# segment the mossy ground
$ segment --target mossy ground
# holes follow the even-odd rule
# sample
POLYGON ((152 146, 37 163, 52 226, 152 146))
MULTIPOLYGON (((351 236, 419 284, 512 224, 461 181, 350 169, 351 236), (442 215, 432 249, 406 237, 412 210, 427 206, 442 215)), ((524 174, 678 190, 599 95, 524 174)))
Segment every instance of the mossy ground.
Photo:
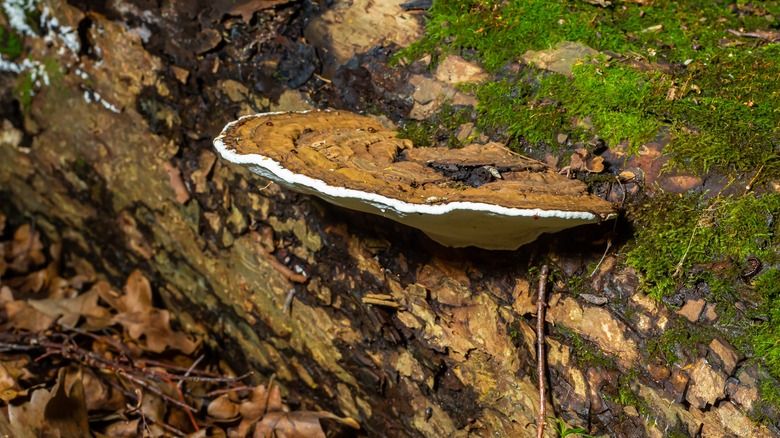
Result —
POLYGON ((471 110, 464 108, 454 108, 448 104, 444 104, 434 117, 421 121, 412 120, 407 122, 399 128, 399 137, 411 139, 415 145, 419 147, 445 146, 452 148, 458 148, 463 146, 456 136, 452 134, 460 125, 468 121, 470 117, 471 110))
POLYGON ((0 55, 7 59, 16 59, 22 52, 22 40, 15 33, 10 30, 0 27, 0 55))
POLYGON ((656 135, 662 127, 672 135, 666 151, 673 158, 673 164, 694 171, 748 171, 764 164, 765 177, 780 175, 780 165, 775 148, 780 138, 780 112, 774 103, 780 96, 780 46, 765 41, 735 36, 728 31, 772 31, 780 25, 780 2, 768 1, 755 6, 730 2, 644 2, 649 4, 618 2, 611 8, 602 8, 580 1, 514 0, 500 3, 486 0, 447 0, 435 2, 430 10, 426 37, 399 55, 412 60, 424 53, 432 54, 434 60, 453 52, 478 61, 490 72, 499 72, 527 50, 546 50, 563 41, 579 41, 614 57, 576 66, 571 78, 557 74, 542 74, 529 70, 506 74, 505 80, 477 86, 479 126, 487 131, 501 127, 507 134, 533 142, 550 141, 561 131, 578 135, 597 135, 613 143, 626 139, 634 148, 656 135), (589 118, 594 128, 583 131, 575 122, 589 118), (632 58, 646 67, 644 72, 626 61, 632 58))
MULTIPOLYGON (((14 86, 14 95, 25 112, 29 111, 32 98, 43 86, 47 82, 46 86, 56 89, 64 74, 59 61, 53 57, 46 58, 41 65, 31 62, 25 64, 25 60, 19 59, 24 52, 25 38, 24 34, 14 29, 6 23, 10 21, 5 9, 0 8, 0 13, 2 20, 6 24, 0 27, 0 63, 11 64, 16 64, 16 68, 22 70, 14 86)), ((21 4, 13 5, 13 8, 23 7, 24 11, 24 25, 33 32, 41 34, 40 24, 41 12, 34 6, 35 2, 31 2, 25 6, 21 4)))
MULTIPOLYGON (((780 43, 770 41, 780 38, 780 2, 713 1, 645 2, 614 1, 607 9, 581 1, 542 0, 437 0, 428 13, 427 37, 399 54, 411 60, 430 53, 433 63, 452 52, 479 63, 501 80, 472 86, 479 100, 477 125, 486 132, 512 139, 509 146, 556 151, 555 136, 564 132, 573 140, 587 140, 597 136, 613 146, 622 141, 632 153, 650 139, 663 139, 669 167, 704 175, 712 172, 732 180, 731 196, 716 193, 666 194, 661 191, 630 206, 628 214, 636 233, 623 250, 627 264, 641 272, 643 290, 659 300, 697 287, 707 301, 717 303, 721 327, 735 328, 727 338, 776 377, 780 377, 780 217, 780 196, 773 187, 780 175, 780 43), (565 41, 580 41, 604 54, 574 66, 571 77, 543 71, 517 63, 526 50, 545 50, 565 41), (758 306, 739 311, 733 304, 742 299, 758 306), (763 267, 754 275, 744 275, 758 259, 763 267)), ((654 345, 673 362, 676 358, 673 347, 709 339, 680 337, 677 330, 654 345)), ((765 400, 780 401, 778 392, 764 389, 765 400)))

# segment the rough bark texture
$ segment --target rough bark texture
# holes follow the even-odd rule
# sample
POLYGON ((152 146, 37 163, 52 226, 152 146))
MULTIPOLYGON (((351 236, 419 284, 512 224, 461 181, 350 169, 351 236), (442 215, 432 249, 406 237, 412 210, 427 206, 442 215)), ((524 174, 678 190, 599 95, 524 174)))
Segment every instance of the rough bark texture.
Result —
MULTIPOLYGON (((258 379, 275 373, 289 400, 355 417, 370 436, 534 436, 538 407, 535 353, 533 267, 551 259, 565 275, 587 277, 586 264, 600 258, 604 246, 589 243, 612 227, 593 227, 548 238, 515 252, 444 249, 420 233, 376 217, 327 206, 315 199, 287 192, 215 157, 210 140, 239 113, 275 108, 258 84, 265 74, 261 67, 243 71, 211 41, 214 30, 203 24, 195 30, 179 29, 182 35, 197 35, 198 49, 183 50, 179 36, 143 44, 130 20, 113 9, 87 15, 77 7, 53 1, 48 6, 61 25, 82 30, 82 51, 62 50, 62 40, 28 39, 29 57, 52 65, 51 86, 41 87, 20 111, 4 110, 0 150, 0 187, 4 199, 35 220, 52 239, 62 240, 72 265, 86 266, 117 280, 139 266, 154 280, 158 292, 184 329, 202 336, 237 367, 259 370, 258 379), (288 310, 284 303, 294 293, 288 310)), ((553 284, 547 313, 550 404, 546 411, 571 425, 618 436, 660 436, 672 429, 685 434, 767 436, 772 432, 753 424, 721 395, 698 394, 699 406, 683 404, 690 371, 648 361, 642 354, 643 343, 677 316, 634 291, 638 281, 632 272, 614 272, 615 258, 609 255, 593 280, 595 289, 626 305, 619 310, 570 295, 563 282, 553 284), (604 362, 574 363, 571 340, 553 329, 561 325, 604 354, 604 362), (641 410, 618 403, 619 376, 632 371, 628 386, 645 401, 641 410), (659 383, 678 372, 679 387, 665 388, 659 383)), ((160 29, 165 26, 166 14, 188 14, 206 23, 209 15, 190 12, 182 5, 159 13, 160 29)), ((3 105, 10 107, 15 75, 2 75, 3 105)), ((305 50, 289 41, 287 47, 278 41, 262 47, 289 51, 305 50)), ((708 373, 723 374, 719 365, 704 362, 708 373)), ((275 57, 277 65, 285 62, 285 54, 275 57)))

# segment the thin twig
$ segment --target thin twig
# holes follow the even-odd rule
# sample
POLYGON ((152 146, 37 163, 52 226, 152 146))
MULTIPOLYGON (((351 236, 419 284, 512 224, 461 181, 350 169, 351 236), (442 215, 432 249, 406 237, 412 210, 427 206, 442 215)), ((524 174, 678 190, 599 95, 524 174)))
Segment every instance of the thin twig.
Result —
POLYGON ((306 275, 296 273, 281 262, 273 255, 271 254, 260 245, 257 249, 258 253, 277 271, 285 278, 290 281, 297 283, 305 283, 308 279, 306 275))
POLYGON ((122 353, 120 358, 127 361, 129 365, 135 367, 135 365, 132 352, 127 345, 119 341, 111 336, 99 335, 90 332, 79 328, 60 323, 58 324, 67 331, 77 333, 91 338, 99 342, 103 342, 113 347, 122 353))
POLYGON ((227 393, 241 391, 250 391, 254 388, 251 386, 241 386, 239 387, 229 388, 225 388, 217 390, 212 391, 205 394, 205 397, 209 399, 227 393))
POLYGON ((622 207, 625 203, 627 197, 626 190, 621 181, 620 180, 619 176, 616 176, 616 180, 621 190, 623 197, 623 198, 620 203, 620 207, 622 207))
MULTIPOLYGON (((151 423, 155 425, 156 425, 179 437, 183 437, 188 435, 181 430, 173 426, 162 421, 155 421, 151 423)), ((193 434, 196 435, 198 434, 193 434)))
POLYGON ((598 263, 589 276, 591 278, 595 275, 601 265, 606 257, 612 245, 612 241, 611 237, 609 238, 608 239, 607 244, 604 252, 601 258, 598 263))
POLYGON ((270 187, 273 183, 273 181, 269 181, 265 186, 255 191, 262 191, 270 187))
POLYGON ((316 73, 313 73, 313 76, 318 79, 324 82, 329 84, 333 82, 332 81, 316 73))
POLYGON ((162 368, 169 370, 182 372, 189 372, 187 374, 202 376, 219 378, 221 376, 217 373, 211 372, 204 370, 200 370, 196 369, 189 371, 189 367, 178 366, 171 364, 150 359, 141 359, 137 360, 139 368, 145 368, 150 366, 162 368))
MULTIPOLYGON (((184 394, 182 390, 181 385, 174 384, 172 380, 169 379, 165 381, 169 385, 174 388, 179 398, 179 401, 186 404, 186 400, 184 394)), ((186 409, 186 413, 195 431, 201 430, 193 414, 193 411, 187 410, 186 409)))
MULTIPOLYGON (((175 399, 162 392, 163 391, 146 381, 145 379, 160 380, 160 378, 152 374, 136 375, 137 370, 130 366, 124 365, 108 359, 103 358, 76 345, 72 346, 68 346, 43 339, 39 339, 38 343, 41 347, 47 349, 45 353, 34 360, 39 361, 43 358, 54 355, 58 355, 64 358, 77 361, 88 366, 110 371, 115 375, 134 383, 157 395, 167 401, 188 411, 197 412, 197 410, 183 402, 175 399)), ((71 339, 66 337, 67 340, 71 339)))
POLYGON ((187 411, 197 412, 198 410, 164 393, 162 390, 139 377, 126 373, 117 373, 117 375, 130 381, 136 384, 169 402, 187 411))
MULTIPOLYGON (((537 160, 525 155, 516 152, 512 150, 507 151, 510 155, 517 156, 543 166, 549 169, 555 169, 554 167, 544 162, 537 160)), ((514 138, 513 135, 509 135, 503 145, 507 149, 509 144, 514 138)))
POLYGON ((549 271, 548 265, 544 264, 541 269, 538 289, 537 312, 537 367, 539 390, 540 397, 539 402, 539 413, 537 434, 537 438, 543 437, 546 424, 545 387, 546 366, 545 351, 545 340, 544 329, 546 298, 546 289, 549 271))
POLYGON ((200 362, 204 359, 205 355, 201 354, 192 364, 186 371, 185 374, 182 379, 180 379, 176 385, 180 389, 185 379, 187 379, 200 362))
POLYGON ((672 275, 672 278, 677 278, 680 273, 681 273, 683 266, 693 242, 696 232, 699 227, 699 223, 697 222, 692 231, 690 237, 688 244, 672 275))
POLYGON ((615 220, 613 225, 613 229, 611 234, 609 235, 604 253, 598 263, 589 276, 591 279, 596 273, 605 259, 608 253, 612 246, 612 238, 615 234, 617 225, 617 220, 615 220))
POLYGON ((173 381, 184 382, 198 382, 221 383, 234 383, 250 376, 254 373, 250 371, 241 376, 235 377, 216 377, 194 376, 181 376, 173 374, 155 372, 151 372, 152 375, 173 381))
POLYGON ((747 185, 745 190, 745 194, 753 188, 755 183, 762 171, 764 167, 763 163, 758 170, 755 175, 747 185))
POLYGON ((736 36, 743 37, 757 38, 771 42, 775 42, 780 41, 780 36, 777 32, 769 31, 759 30, 752 32, 743 32, 732 29, 727 29, 728 32, 736 36))

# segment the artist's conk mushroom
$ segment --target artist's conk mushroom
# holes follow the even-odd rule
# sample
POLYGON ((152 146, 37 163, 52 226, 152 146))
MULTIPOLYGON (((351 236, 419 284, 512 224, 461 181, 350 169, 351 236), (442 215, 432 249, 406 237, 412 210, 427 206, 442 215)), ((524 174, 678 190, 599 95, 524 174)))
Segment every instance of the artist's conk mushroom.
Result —
POLYGON ((342 111, 312 111, 257 114, 244 117, 227 125, 214 144, 219 153, 230 162, 246 165, 253 171, 291 190, 316 196, 339 206, 380 215, 419 229, 441 244, 456 247, 473 246, 491 249, 514 249, 537 238, 541 233, 551 232, 608 218, 613 211, 610 203, 588 193, 584 184, 551 171, 538 162, 519 156, 497 143, 473 144, 460 149, 432 148, 415 148, 410 140, 396 138, 397 133, 373 118, 342 111))

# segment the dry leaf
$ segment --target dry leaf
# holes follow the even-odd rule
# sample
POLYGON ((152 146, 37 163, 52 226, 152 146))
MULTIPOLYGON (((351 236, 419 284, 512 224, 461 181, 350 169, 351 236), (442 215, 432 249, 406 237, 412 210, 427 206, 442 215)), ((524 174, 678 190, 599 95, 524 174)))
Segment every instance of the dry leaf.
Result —
POLYGON ((167 409, 166 402, 160 396, 146 392, 143 397, 141 407, 141 411, 146 418, 155 422, 164 422, 167 409))
POLYGON ((0 306, 4 306, 7 303, 14 300, 13 292, 12 291, 8 286, 4 285, 0 287, 0 306))
POLYGON ((43 289, 47 282, 48 274, 46 269, 35 271, 23 276, 5 280, 5 283, 16 291, 22 294, 27 294, 38 293, 43 289))
POLYGON ((325 411, 299 411, 289 412, 289 408, 283 404, 279 386, 273 386, 268 392, 265 386, 259 386, 254 389, 250 399, 241 404, 239 411, 243 419, 237 428, 235 436, 246 437, 254 424, 255 428, 253 438, 277 437, 298 438, 325 438, 325 434, 320 423, 320 419, 329 419, 359 430, 359 424, 352 418, 343 418, 325 411))
POLYGON ((89 427, 83 386, 80 373, 76 371, 67 372, 67 368, 60 368, 56 384, 51 390, 39 389, 33 392, 29 403, 17 406, 9 405, 8 414, 12 429, 17 437, 31 437, 35 436, 52 437, 77 437, 84 436, 89 427))
POLYGON ((104 429, 104 436, 109 437, 121 437, 134 438, 142 435, 139 432, 139 427, 140 419, 135 419, 133 420, 112 422, 104 429))
POLYGON ((152 307, 152 295, 151 286, 148 281, 138 269, 129 276, 125 289, 125 296, 120 296, 112 291, 104 290, 99 295, 112 307, 119 312, 112 320, 122 325, 133 339, 140 340, 145 337, 147 349, 160 354, 169 347, 189 355, 198 345, 182 332, 174 332, 170 327, 170 315, 168 311, 152 307))
POLYGON ((13 361, 0 362, 0 399, 7 402, 21 395, 22 391, 18 384, 19 375, 25 374, 23 370, 19 368, 19 364, 13 361))
POLYGON ((212 426, 210 427, 203 428, 195 432, 187 435, 187 438, 227 438, 226 432, 221 428, 212 426))
POLYGON ((46 261, 45 256, 42 251, 43 246, 40 240, 40 233, 32 230, 30 224, 24 224, 17 229, 10 244, 10 248, 6 248, 5 256, 9 263, 9 268, 17 272, 28 272, 32 267, 41 265, 46 261))
POLYGON ((75 327, 82 316, 90 315, 90 316, 102 314, 101 309, 98 305, 98 295, 96 290, 92 290, 72 298, 36 300, 29 300, 28 304, 35 309, 53 319, 57 319, 60 324, 69 327, 75 327))
POLYGON ((83 384, 88 390, 86 394, 85 401, 89 412, 102 411, 106 412, 117 411, 122 411, 125 407, 126 399, 120 392, 112 387, 100 376, 90 369, 83 370, 83 384))
POLYGON ((599 173, 604 170, 603 157, 592 155, 587 149, 581 148, 576 151, 571 157, 570 170, 575 172, 584 171, 591 173, 599 173))
POLYGON ((327 438, 319 422, 319 418, 315 416, 312 412, 302 412, 298 411, 289 413, 277 411, 275 412, 270 412, 263 417, 262 421, 257 424, 255 429, 254 438, 270 438, 274 437, 297 438, 327 438))
POLYGON ((265 414, 269 396, 268 392, 264 385, 259 385, 253 389, 250 399, 242 403, 239 408, 239 412, 242 418, 242 419, 237 429, 237 436, 242 438, 247 436, 250 428, 254 424, 265 414))
POLYGON ((224 394, 209 403, 207 410, 208 415, 218 420, 230 420, 236 418, 239 414, 239 405, 230 400, 229 394, 224 394))
POLYGON ((17 329, 27 330, 31 332, 38 332, 46 329, 51 326, 55 319, 49 316, 29 305, 27 301, 21 300, 17 300, 5 303, 5 308, 8 320, 7 325, 17 329))

